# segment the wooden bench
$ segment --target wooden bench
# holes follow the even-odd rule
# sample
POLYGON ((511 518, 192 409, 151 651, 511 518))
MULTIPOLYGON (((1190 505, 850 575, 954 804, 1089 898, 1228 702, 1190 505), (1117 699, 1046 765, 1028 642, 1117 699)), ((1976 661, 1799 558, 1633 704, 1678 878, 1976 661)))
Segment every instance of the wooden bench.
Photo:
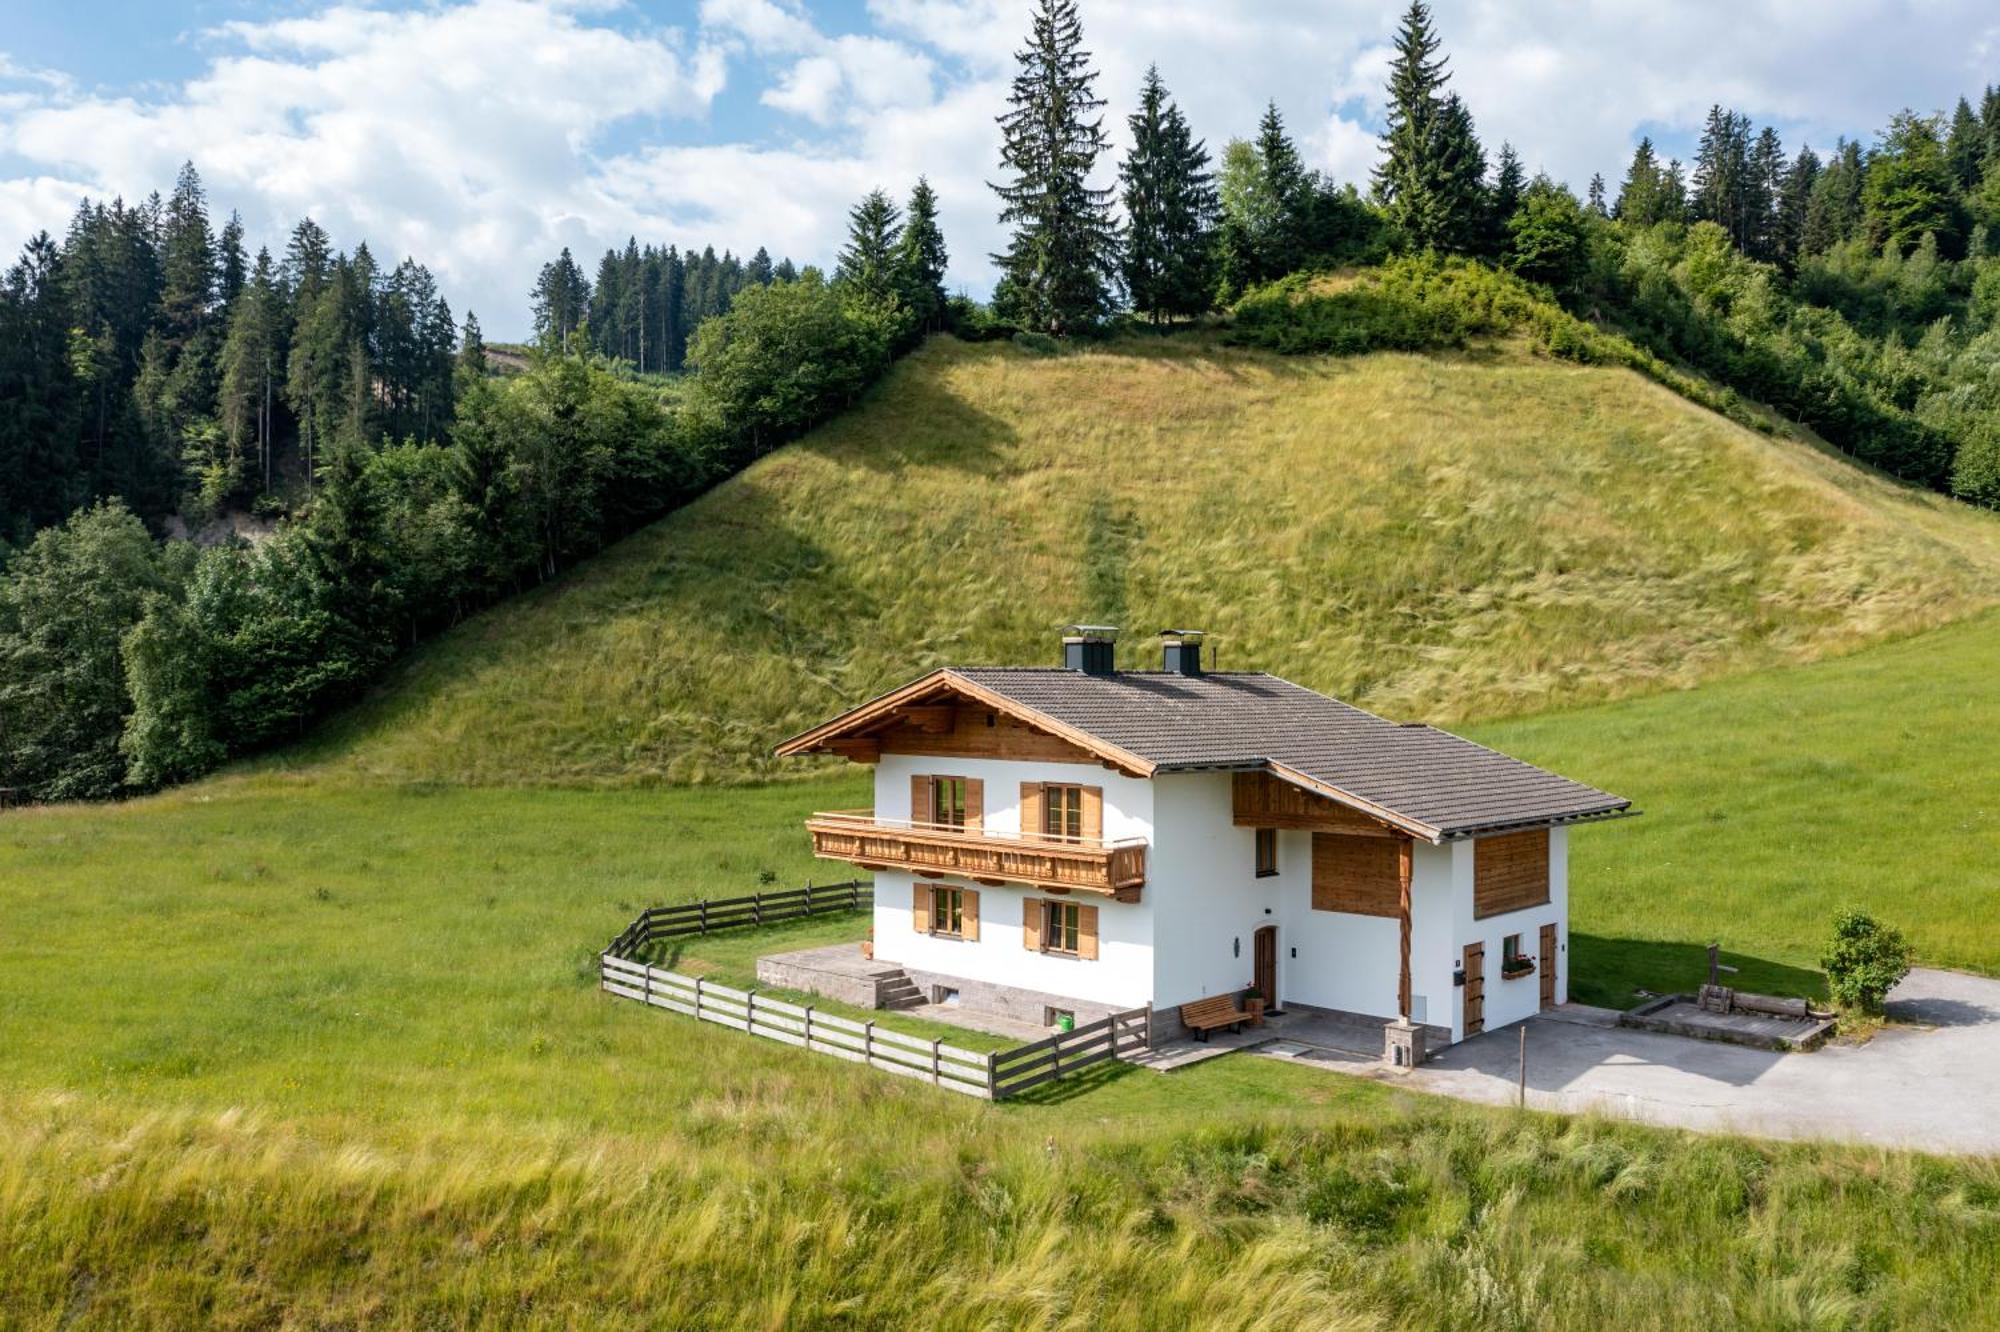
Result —
POLYGON ((1233 1031, 1241 1030, 1242 1024, 1250 1020, 1250 1014, 1238 1007, 1234 995, 1214 995, 1179 1007, 1179 1014, 1183 1024, 1194 1030, 1203 1041, 1207 1041, 1210 1030, 1227 1026, 1233 1031))

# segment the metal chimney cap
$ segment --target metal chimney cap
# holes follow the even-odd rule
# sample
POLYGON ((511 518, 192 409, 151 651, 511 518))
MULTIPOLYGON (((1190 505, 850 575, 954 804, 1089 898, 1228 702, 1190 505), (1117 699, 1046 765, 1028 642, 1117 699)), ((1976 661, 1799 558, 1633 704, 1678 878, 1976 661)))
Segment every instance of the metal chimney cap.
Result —
POLYGON ((1206 631, 1198 629, 1168 628, 1159 631, 1159 636, 1163 638, 1170 638, 1190 642, 1200 642, 1205 636, 1206 631))
POLYGON ((1065 637, 1093 641, 1108 641, 1115 640, 1119 633, 1119 627, 1112 625, 1072 624, 1065 626, 1065 637))

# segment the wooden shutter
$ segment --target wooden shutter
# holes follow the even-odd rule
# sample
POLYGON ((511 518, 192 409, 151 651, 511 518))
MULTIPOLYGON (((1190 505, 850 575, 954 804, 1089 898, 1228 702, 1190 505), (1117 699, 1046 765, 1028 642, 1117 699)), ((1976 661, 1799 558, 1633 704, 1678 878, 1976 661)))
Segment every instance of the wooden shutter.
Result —
POLYGON ((912 775, 911 780, 910 819, 914 825, 925 825, 934 821, 934 813, 932 803, 932 778, 927 775, 912 775))
POLYGON ((1033 951, 1040 951, 1042 947, 1042 900, 1030 897, 1024 900, 1023 933, 1024 948, 1033 951))
POLYGON ((1550 901, 1550 841, 1548 829, 1534 829, 1526 832, 1479 838, 1474 842, 1475 918, 1481 918, 1545 904, 1550 901))
POLYGON ((913 885, 913 906, 912 917, 915 930, 921 933, 929 933, 932 929, 932 890, 929 884, 918 883, 913 885))
POLYGON ((1103 835, 1103 800, 1101 787, 1081 787, 1081 836, 1086 841, 1100 841, 1103 835))
POLYGON ((969 833, 983 830, 983 781, 979 779, 967 778, 965 782, 964 806, 965 810, 965 828, 969 833))
POLYGON ((1029 839, 1039 839, 1043 834, 1043 784, 1023 782, 1020 787, 1021 837, 1029 839))
POLYGON ((962 906, 962 926, 961 939, 975 943, 979 938, 979 891, 964 888, 961 892, 962 906))
POLYGON ((1092 905, 1079 905, 1078 910, 1078 958, 1086 960, 1096 960, 1099 955, 1098 926, 1099 907, 1092 905))

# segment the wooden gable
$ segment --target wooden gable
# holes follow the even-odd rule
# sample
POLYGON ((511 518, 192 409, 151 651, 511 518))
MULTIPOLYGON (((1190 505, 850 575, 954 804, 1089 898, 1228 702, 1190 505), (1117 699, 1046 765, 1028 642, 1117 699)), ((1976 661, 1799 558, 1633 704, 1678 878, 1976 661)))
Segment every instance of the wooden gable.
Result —
POLYGON ((1395 837, 1400 834, 1388 825, 1360 811, 1265 772, 1240 772, 1233 774, 1232 797, 1233 823, 1237 826, 1280 828, 1365 837, 1395 837))

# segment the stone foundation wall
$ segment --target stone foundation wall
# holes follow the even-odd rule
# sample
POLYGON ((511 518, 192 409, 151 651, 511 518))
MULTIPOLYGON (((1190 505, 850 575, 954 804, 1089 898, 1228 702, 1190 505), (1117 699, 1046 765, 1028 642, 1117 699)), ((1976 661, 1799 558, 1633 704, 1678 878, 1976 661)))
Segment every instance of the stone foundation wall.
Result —
POLYGON ((759 985, 818 994, 863 1008, 882 1007, 882 993, 900 974, 899 969, 889 965, 864 963, 857 955, 852 962, 842 961, 842 965, 828 965, 809 952, 771 955, 758 959, 755 972, 759 985))
POLYGON ((1048 1009, 1071 1012, 1078 1026, 1123 1011, 1114 1006, 1087 1002, 1055 994, 906 967, 905 971, 927 1001, 937 1001, 941 988, 957 989, 959 1004, 967 1009, 989 1013, 1038 1026, 1048 1024, 1048 1009))

